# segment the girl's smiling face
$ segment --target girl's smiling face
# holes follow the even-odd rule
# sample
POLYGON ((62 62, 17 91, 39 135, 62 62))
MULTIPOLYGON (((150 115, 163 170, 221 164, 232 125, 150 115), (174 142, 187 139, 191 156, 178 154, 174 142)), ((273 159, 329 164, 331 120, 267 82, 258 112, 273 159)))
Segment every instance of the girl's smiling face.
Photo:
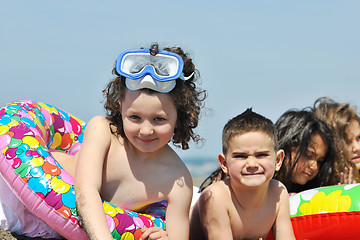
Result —
POLYGON ((126 91, 124 99, 121 103, 121 110, 124 132, 127 138, 136 148, 142 152, 154 152, 158 150, 169 142, 173 135, 177 120, 177 112, 172 99, 169 94, 159 93, 155 93, 149 94, 141 90, 132 91, 127 89, 126 91))
POLYGON ((360 168, 360 126, 359 122, 355 119, 352 119, 350 122, 347 130, 349 138, 347 142, 348 144, 347 152, 348 152, 350 158, 354 163, 355 164, 357 169, 359 170, 360 168))
MULTIPOLYGON (((314 178, 318 173, 320 169, 322 163, 325 159, 328 149, 328 147, 323 140, 319 134, 315 134, 311 139, 311 142, 306 152, 301 154, 295 167, 293 171, 292 177, 292 181, 298 184, 303 185, 314 178)), ((297 149, 291 152, 291 157, 292 155, 292 160, 290 160, 294 162, 297 155, 297 149)))

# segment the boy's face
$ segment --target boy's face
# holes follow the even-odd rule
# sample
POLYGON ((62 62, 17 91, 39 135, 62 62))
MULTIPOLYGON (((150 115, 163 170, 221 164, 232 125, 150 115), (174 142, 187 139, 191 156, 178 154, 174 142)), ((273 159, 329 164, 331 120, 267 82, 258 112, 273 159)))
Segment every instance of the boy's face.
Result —
POLYGON ((228 152, 225 154, 219 154, 219 162, 224 172, 230 174, 231 181, 240 185, 250 187, 258 187, 270 181, 273 176, 274 172, 280 169, 284 155, 283 149, 275 152, 272 140, 268 135, 260 131, 250 132, 233 136, 229 142, 228 152))
POLYGON ((169 94, 158 93, 148 94, 143 91, 139 90, 134 91, 126 90, 124 99, 121 103, 121 110, 124 132, 128 140, 138 149, 143 152, 153 152, 158 150, 169 142, 173 135, 177 120, 177 112, 172 99, 169 94))

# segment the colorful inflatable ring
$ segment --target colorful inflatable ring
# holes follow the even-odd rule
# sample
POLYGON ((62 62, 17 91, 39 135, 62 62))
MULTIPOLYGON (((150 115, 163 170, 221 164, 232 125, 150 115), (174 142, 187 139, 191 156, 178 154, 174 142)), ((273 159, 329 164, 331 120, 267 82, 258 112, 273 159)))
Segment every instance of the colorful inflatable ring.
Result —
MULTIPOLYGON (((75 203, 74 180, 57 162, 52 156, 51 151, 62 151, 72 155, 76 154, 80 149, 86 124, 72 115, 55 107, 43 103, 31 101, 18 101, 3 105, 0 110, 0 165, 0 173, 16 195, 31 212, 57 232, 67 239, 89 239, 81 227, 75 203)), ((115 239, 139 239, 141 234, 140 229, 144 226, 150 227, 155 226, 165 228, 164 214, 165 204, 160 202, 152 206, 147 212, 149 214, 142 214, 122 209, 104 201, 103 204, 110 231, 115 239)))
MULTIPOLYGON (((327 239, 325 240, 352 239, 359 239, 360 233, 360 229, 359 225, 360 221, 360 184, 350 184, 346 185, 336 185, 312 189, 290 196, 290 215, 296 239, 320 240, 327 239)), ((269 235, 268 240, 273 239, 273 237, 269 235)))

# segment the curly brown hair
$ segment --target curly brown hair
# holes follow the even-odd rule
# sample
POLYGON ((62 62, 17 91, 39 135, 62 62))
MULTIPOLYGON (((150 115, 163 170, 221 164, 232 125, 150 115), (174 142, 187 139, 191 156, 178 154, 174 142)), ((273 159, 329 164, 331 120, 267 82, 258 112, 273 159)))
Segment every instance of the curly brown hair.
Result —
POLYGON ((314 104, 314 111, 318 118, 319 118, 328 124, 329 127, 333 132, 335 136, 335 141, 337 148, 340 153, 340 159, 338 160, 336 170, 339 174, 347 168, 349 169, 351 167, 353 171, 353 178, 357 181, 355 182, 360 182, 360 175, 356 168, 355 164, 351 161, 351 157, 346 150, 346 146, 350 144, 348 127, 352 119, 356 119, 360 124, 360 119, 357 113, 356 107, 352 106, 348 103, 339 103, 328 97, 321 97, 316 100, 314 104))
MULTIPOLYGON (((199 135, 194 133, 193 129, 198 126, 200 111, 204 106, 204 101, 207 95, 205 90, 198 89, 195 83, 200 77, 200 74, 193 63, 191 58, 179 47, 172 47, 168 48, 164 48, 164 50, 175 53, 182 57, 184 63, 183 72, 184 76, 189 76, 194 73, 189 80, 176 79, 176 87, 168 93, 173 100, 175 108, 177 109, 177 126, 174 131, 172 139, 174 146, 184 149, 189 149, 189 145, 188 143, 191 139, 196 143, 203 139, 199 135)), ((124 98, 126 90, 125 81, 125 77, 118 74, 115 66, 111 72, 116 76, 106 87, 103 91, 105 102, 104 106, 106 111, 106 116, 110 123, 110 127, 115 126, 114 134, 126 138, 123 128, 123 123, 122 119, 120 103, 124 98)), ((144 91, 148 94, 152 94, 157 93, 150 89, 142 89, 138 91, 144 91)), ((157 47, 157 43, 150 48, 153 49, 153 46, 157 47)))

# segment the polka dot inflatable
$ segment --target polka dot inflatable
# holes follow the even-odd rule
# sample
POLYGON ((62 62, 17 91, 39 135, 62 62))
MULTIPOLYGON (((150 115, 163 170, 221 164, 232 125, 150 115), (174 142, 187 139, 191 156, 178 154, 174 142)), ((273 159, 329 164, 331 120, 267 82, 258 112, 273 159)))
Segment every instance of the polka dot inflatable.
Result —
MULTIPOLYGON (((82 227, 77 213, 75 201, 74 180, 59 164, 51 154, 55 151, 61 151, 74 156, 80 149, 86 124, 74 116, 60 109, 44 103, 29 101, 17 101, 3 105, 0 110, 0 167, 0 173, 13 191, 30 211, 57 232, 68 239, 89 239, 82 227)), ((140 230, 143 226, 157 226, 166 229, 165 218, 166 202, 159 202, 150 207, 145 214, 138 213, 119 208, 105 201, 103 205, 110 230, 114 239, 139 239, 141 235, 140 230)))

